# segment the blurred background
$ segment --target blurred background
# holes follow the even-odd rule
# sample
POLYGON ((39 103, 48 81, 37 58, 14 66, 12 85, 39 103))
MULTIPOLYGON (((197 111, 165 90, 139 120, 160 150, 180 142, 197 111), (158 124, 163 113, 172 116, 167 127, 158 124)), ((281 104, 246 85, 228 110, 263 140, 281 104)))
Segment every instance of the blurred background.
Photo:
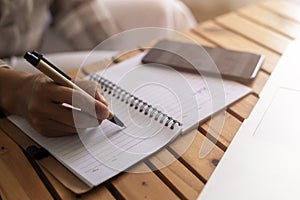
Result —
MULTIPOLYGON (((145 27, 165 27, 176 30, 185 30, 194 27, 196 23, 195 20, 199 23, 204 21, 238 9, 245 6, 258 3, 265 0, 173 0, 171 1, 161 0, 95 0, 94 1, 80 1, 82 2, 95 2, 103 7, 107 10, 106 16, 112 24, 115 24, 117 31, 112 31, 112 34, 135 28, 145 27), (185 9, 187 5, 189 9, 185 9), (191 15, 190 10, 194 16, 191 15)), ((43 37, 39 50, 44 53, 48 53, 72 51, 76 50, 68 43, 77 43, 73 40, 67 42, 68 36, 72 37, 80 33, 62 33, 63 31, 68 32, 69 29, 57 28, 57 30, 51 25, 56 24, 51 22, 51 15, 49 11, 47 18, 43 37)), ((75 21, 76 17, 71 17, 75 11, 70 12, 64 12, 67 17, 59 19, 60 23, 62 27, 68 26, 69 22, 67 20, 75 21)), ((300 0, 266 0, 268 1, 295 1, 300 7, 300 0)), ((4 2, 17 2, 22 0, 2 0, 4 2)), ((34 29, 30 26, 26 26, 22 25, 22 29, 34 29)), ((76 30, 80 27, 79 22, 72 27, 78 27, 72 29, 76 30)), ((0 4, 0 23, 6 24, 1 21, 2 13, 0 4)), ((78 18, 79 19, 89 21, 92 17, 86 17, 82 19, 78 18)), ((86 34, 87 39, 92 35, 100 35, 102 34, 86 34)), ((42 1, 30 0, 30 2, 49 2, 47 1, 42 1)), ((12 3, 12 8, 19 7, 12 3)), ((81 24, 88 24, 93 22, 85 22, 81 24)), ((9 16, 7 17, 8 23, 10 22, 9 16)), ((69 1, 60 0, 60 2, 67 2, 69 1)), ((94 11, 95 17, 98 12, 94 11)), ((87 50, 83 48, 78 50, 87 50)), ((62 3, 67 5, 69 3, 62 3)), ((19 33, 20 37, 23 35, 19 33)), ((100 41, 95 42, 98 44, 100 41)), ((21 20, 15 20, 19 22, 21 20)), ((25 2, 28 0, 23 0, 25 2)), ((38 13, 43 13, 42 11, 38 13)))

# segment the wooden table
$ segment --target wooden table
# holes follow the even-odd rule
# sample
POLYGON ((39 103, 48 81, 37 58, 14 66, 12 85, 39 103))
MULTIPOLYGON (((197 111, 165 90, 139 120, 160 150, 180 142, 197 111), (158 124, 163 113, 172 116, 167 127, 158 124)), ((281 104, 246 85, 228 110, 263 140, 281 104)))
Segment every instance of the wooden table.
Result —
MULTIPOLYGON (((222 157, 228 146, 244 120, 249 116, 259 97, 261 91, 284 50, 291 41, 300 36, 300 4, 290 3, 286 1, 270 1, 247 7, 202 23, 193 29, 185 33, 204 45, 215 46, 264 54, 266 59, 256 79, 249 85, 254 91, 238 102, 227 108, 225 125, 221 135, 212 151, 204 159, 200 159, 198 155, 201 144, 206 137, 212 139, 214 134, 208 132, 208 122, 200 125, 194 141, 188 150, 177 160, 166 168, 143 174, 123 173, 85 194, 80 196, 75 195, 65 188, 53 177, 45 171, 39 169, 34 163, 30 163, 19 147, 4 133, 0 130, 0 194, 2 199, 74 199, 78 198, 86 200, 91 199, 196 199, 214 170, 218 162, 222 157)), ((175 155, 183 139, 176 141, 157 154, 170 157, 175 155)), ((160 161, 153 156, 138 164, 135 168, 149 168, 155 170, 160 161)))

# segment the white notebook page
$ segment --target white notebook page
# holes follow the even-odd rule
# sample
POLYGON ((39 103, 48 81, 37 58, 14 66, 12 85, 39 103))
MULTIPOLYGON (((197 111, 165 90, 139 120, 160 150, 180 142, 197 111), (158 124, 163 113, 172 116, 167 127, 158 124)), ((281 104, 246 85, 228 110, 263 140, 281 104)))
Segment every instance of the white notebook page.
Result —
POLYGON ((101 75, 125 89, 129 92, 144 100, 150 104, 162 107, 164 112, 183 123, 182 133, 186 133, 190 130, 197 127, 199 123, 213 114, 231 104, 242 97, 250 93, 251 89, 237 82, 226 80, 219 81, 209 77, 204 78, 196 74, 184 73, 179 73, 171 69, 152 67, 149 64, 145 65, 141 64, 141 60, 146 53, 142 53, 126 61, 102 71, 97 74, 101 75), (151 93, 151 89, 143 87, 143 90, 135 90, 146 82, 150 83, 151 87, 155 88, 151 93), (222 101, 213 104, 212 97, 215 101, 219 99, 222 101), (215 87, 212 85, 214 84, 218 85, 215 87), (218 91, 220 88, 222 91, 218 91))

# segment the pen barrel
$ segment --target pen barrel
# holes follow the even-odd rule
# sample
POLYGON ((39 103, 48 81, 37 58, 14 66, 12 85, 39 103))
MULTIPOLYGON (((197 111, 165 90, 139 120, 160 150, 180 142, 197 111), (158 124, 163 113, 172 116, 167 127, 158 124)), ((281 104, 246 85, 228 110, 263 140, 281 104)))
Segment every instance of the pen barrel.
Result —
POLYGON ((45 74, 46 74, 56 83, 60 85, 75 89, 80 90, 85 93, 87 93, 86 92, 76 85, 71 81, 67 79, 62 75, 54 69, 50 67, 42 60, 40 60, 40 61, 36 67, 39 70, 45 74))

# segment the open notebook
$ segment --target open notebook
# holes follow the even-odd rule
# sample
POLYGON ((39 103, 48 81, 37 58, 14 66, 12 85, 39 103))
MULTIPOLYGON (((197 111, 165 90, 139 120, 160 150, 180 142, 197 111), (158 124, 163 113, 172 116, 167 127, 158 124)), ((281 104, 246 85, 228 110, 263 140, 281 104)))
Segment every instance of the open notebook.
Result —
MULTIPOLYGON (((251 91, 248 87, 235 82, 228 81, 224 81, 224 91, 216 92, 209 91, 207 87, 207 80, 203 80, 200 76, 191 74, 179 74, 178 72, 162 68, 140 65, 144 53, 106 70, 92 75, 86 78, 97 81, 102 84, 105 97, 109 104, 111 109, 125 124, 127 128, 121 128, 105 120, 99 127, 86 129, 77 135, 65 137, 53 138, 44 137, 35 131, 28 123, 25 119, 17 116, 10 116, 9 119, 25 132, 29 136, 47 150, 58 160, 90 187, 96 186, 131 166, 165 146, 181 133, 186 133, 198 126, 199 122, 207 118, 212 114, 247 94, 251 91), (216 98, 222 98, 222 93, 225 93, 224 104, 212 105, 212 96, 216 98)), ((208 81, 214 83, 213 78, 208 81)))

